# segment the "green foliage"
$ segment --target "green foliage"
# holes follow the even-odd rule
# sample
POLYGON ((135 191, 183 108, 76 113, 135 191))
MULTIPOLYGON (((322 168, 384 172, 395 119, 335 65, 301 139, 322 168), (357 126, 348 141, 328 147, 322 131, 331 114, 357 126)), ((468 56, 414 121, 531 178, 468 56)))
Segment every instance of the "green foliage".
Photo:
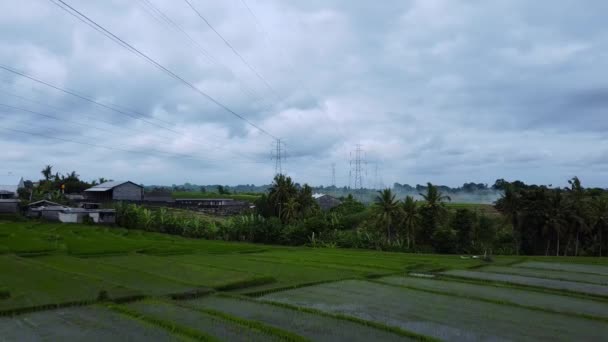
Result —
POLYGON ((522 183, 513 183, 503 182, 502 186, 505 190, 503 197, 496 202, 496 209, 502 213, 509 221, 514 236, 513 247, 516 253, 554 255, 604 255, 607 248, 606 236, 606 218, 608 211, 608 194, 605 190, 584 188, 578 178, 574 177, 569 182, 569 187, 564 189, 541 186, 528 186, 522 183))

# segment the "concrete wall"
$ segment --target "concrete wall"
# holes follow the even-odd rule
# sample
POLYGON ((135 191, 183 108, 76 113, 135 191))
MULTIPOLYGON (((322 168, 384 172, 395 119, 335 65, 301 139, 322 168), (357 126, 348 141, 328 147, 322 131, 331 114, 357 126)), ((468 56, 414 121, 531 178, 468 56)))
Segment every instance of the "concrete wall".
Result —
POLYGON ((139 201, 143 200, 143 188, 137 185, 130 183, 126 183, 113 188, 113 200, 139 201))
POLYGON ((88 213, 59 213, 58 218, 60 222, 69 223, 82 223, 83 221, 84 216, 88 216, 88 213))
POLYGON ((10 201, 12 202, 0 202, 0 213, 17 213, 18 211, 18 202, 14 202, 10 201))

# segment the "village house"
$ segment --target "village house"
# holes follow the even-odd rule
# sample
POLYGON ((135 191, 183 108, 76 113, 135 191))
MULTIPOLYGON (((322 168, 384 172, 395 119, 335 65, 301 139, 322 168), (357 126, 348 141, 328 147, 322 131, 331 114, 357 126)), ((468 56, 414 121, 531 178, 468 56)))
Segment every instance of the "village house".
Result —
POLYGON ((320 193, 316 193, 312 195, 314 199, 323 211, 327 211, 333 208, 343 203, 338 199, 332 196, 325 194, 320 193))
POLYGON ((94 202, 103 203, 115 201, 143 201, 144 197, 144 188, 142 186, 130 181, 110 181, 92 187, 84 191, 85 197, 88 202, 94 202))
POLYGON ((17 213, 19 205, 19 198, 18 191, 25 187, 23 178, 19 177, 9 176, 0 176, 0 213, 17 213))

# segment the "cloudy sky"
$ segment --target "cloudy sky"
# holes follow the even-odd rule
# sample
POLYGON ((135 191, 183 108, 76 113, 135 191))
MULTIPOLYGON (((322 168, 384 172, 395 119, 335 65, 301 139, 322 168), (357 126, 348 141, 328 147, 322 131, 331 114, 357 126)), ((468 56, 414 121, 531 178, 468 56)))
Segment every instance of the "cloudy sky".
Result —
POLYGON ((497 178, 563 186, 575 174, 587 185, 605 187, 608 174, 608 29, 606 1, 443 0, 394 1, 314 0, 305 1, 265 0, 112 0, 105 1, 63 0, 68 4, 166 69, 162 69, 97 31, 49 0, 0 1, 0 171, 36 179, 46 163, 63 172, 75 170, 86 179, 102 177, 152 184, 269 183, 275 169, 271 154, 278 136, 286 143, 285 171, 299 182, 329 185, 334 163, 337 185, 349 185, 349 154, 361 143, 367 165, 363 178, 367 185, 426 182, 455 185, 470 181, 492 183, 497 178), (32 81, 17 72, 48 84, 32 81))

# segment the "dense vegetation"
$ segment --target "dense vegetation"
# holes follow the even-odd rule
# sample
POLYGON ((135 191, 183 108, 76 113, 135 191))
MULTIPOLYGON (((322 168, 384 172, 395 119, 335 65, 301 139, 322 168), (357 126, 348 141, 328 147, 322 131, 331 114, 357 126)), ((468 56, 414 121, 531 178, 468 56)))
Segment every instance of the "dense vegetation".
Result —
POLYGON ((565 255, 586 255, 601 256, 605 255, 608 248, 606 235, 608 234, 608 194, 606 190, 593 188, 587 189, 582 186, 580 180, 575 177, 569 181, 569 188, 550 188, 545 186, 527 185, 521 182, 509 183, 505 181, 502 185, 505 192, 503 197, 497 201, 496 207, 511 222, 516 252, 524 254, 565 255))
MULTIPOLYGON (((292 245, 301 245, 419 252, 489 254, 573 255, 604 256, 608 247, 608 192, 602 189, 585 189, 577 177, 569 181, 570 186, 562 189, 498 180, 490 187, 484 184, 468 183, 456 189, 431 184, 415 186, 396 184, 394 188, 377 192, 372 204, 366 205, 351 194, 341 198, 342 204, 328 211, 321 210, 312 196, 314 189, 306 184, 301 185, 284 175, 277 175, 265 194, 234 194, 229 187, 219 185, 214 193, 203 187, 194 192, 182 191, 173 194, 180 198, 194 197, 207 198, 226 197, 255 203, 257 209, 251 213, 220 220, 192 212, 180 212, 163 208, 151 208, 121 203, 117 204, 117 224, 123 227, 200 238, 292 245), (476 193, 481 191, 500 191, 503 195, 495 202, 495 208, 459 203, 450 203, 452 194, 456 192, 476 193), (400 201, 396 195, 404 191, 420 191, 416 197, 408 195, 400 201)), ((43 177, 36 188, 29 182, 20 196, 25 199, 49 198, 60 202, 65 201, 61 192, 79 192, 98 182, 83 182, 76 173, 54 174, 51 165, 41 171, 43 177)))
POLYGON ((285 175, 277 175, 268 191, 255 199, 256 212, 231 218, 221 222, 215 222, 193 215, 175 215, 164 209, 153 210, 131 205, 118 205, 118 224, 125 227, 195 237, 263 243, 370 249, 448 253, 485 253, 492 250, 504 254, 512 253, 513 245, 509 230, 499 216, 489 214, 469 205, 450 207, 445 202, 450 199, 441 193, 438 188, 429 183, 425 188, 427 193, 421 194, 425 201, 417 201, 408 196, 402 201, 397 201, 391 190, 379 191, 374 205, 366 206, 351 195, 343 199, 342 204, 328 211, 322 211, 312 197, 312 188, 306 184, 301 186, 285 175))

